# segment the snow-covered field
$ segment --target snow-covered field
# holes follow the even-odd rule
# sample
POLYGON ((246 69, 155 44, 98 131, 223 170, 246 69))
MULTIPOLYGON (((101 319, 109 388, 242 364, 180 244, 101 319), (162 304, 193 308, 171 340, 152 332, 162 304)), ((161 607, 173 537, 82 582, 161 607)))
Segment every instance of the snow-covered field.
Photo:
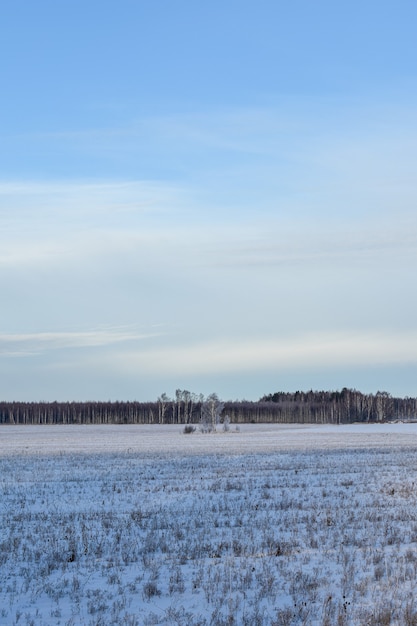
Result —
POLYGON ((265 625, 417 625, 417 471, 417 424, 337 426, 289 425, 242 425, 228 433, 184 435, 180 426, 0 426, 0 625, 175 625, 265 625))

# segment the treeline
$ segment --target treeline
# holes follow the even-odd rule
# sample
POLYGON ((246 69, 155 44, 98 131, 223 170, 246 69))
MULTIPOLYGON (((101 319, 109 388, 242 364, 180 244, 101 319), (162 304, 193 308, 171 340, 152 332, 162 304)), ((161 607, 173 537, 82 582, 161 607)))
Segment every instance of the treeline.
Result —
POLYGON ((42 424, 145 424, 157 422, 155 415, 157 411, 157 404, 153 402, 142 403, 138 402, 35 402, 0 402, 0 424, 31 424, 35 425, 42 424))
POLYGON ((262 397, 258 403, 253 407, 255 421, 266 421, 288 423, 331 423, 335 424, 359 422, 378 422, 390 420, 406 420, 417 419, 417 398, 404 398, 392 397, 389 393, 382 391, 375 394, 364 394, 354 389, 345 388, 340 391, 314 391, 289 393, 285 392, 279 392, 262 397), (257 420, 255 415, 259 415, 257 420))
MULTIPOLYGON (((378 392, 374 394, 363 394, 356 390, 345 388, 341 391, 278 392, 262 397, 258 402, 238 401, 221 403, 220 422, 226 419, 233 423, 300 423, 335 424, 359 422, 378 422, 390 420, 404 420, 417 419, 417 398, 396 398, 385 392, 378 392)), ((154 402, 0 402, 0 424, 197 424, 206 420, 207 406, 220 406, 216 393, 206 397, 184 390, 177 390, 174 399, 163 394, 154 402)))

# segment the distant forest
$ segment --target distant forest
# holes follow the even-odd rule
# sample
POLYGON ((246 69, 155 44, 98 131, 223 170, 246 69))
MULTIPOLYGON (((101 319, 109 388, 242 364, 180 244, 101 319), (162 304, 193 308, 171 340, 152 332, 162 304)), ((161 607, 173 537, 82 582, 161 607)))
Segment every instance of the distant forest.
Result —
POLYGON ((206 398, 185 390, 177 390, 174 399, 163 394, 153 402, 0 402, 0 424, 198 424, 202 422, 207 402, 218 402, 220 423, 225 420, 233 424, 246 423, 296 423, 337 424, 357 422, 375 422, 417 419, 417 398, 397 398, 384 391, 373 394, 364 394, 356 390, 344 388, 340 391, 277 392, 264 396, 258 401, 231 401, 221 402, 214 393, 206 398))

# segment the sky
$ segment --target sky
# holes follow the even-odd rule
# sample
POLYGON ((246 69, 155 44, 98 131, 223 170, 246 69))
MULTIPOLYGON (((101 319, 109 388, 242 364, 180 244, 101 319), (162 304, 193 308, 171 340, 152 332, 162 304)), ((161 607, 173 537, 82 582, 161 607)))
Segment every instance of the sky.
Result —
POLYGON ((417 4, 411 0, 292 1, 99 0, 3 0, 0 13, 0 401, 155 400, 162 392, 174 397, 177 388, 224 398, 255 400, 274 391, 355 388, 368 394, 383 390, 398 396, 417 396, 417 45, 415 35, 417 4))

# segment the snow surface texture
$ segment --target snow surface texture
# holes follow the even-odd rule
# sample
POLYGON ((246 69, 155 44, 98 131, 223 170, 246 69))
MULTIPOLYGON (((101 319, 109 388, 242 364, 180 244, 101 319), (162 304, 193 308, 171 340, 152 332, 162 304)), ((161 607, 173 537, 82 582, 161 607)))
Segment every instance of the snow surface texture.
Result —
POLYGON ((50 625, 249 625, 417 625, 417 604, 414 600, 417 575, 417 424, 338 426, 241 425, 239 432, 184 435, 180 426, 2 426, 0 430, 0 625, 50 625))

